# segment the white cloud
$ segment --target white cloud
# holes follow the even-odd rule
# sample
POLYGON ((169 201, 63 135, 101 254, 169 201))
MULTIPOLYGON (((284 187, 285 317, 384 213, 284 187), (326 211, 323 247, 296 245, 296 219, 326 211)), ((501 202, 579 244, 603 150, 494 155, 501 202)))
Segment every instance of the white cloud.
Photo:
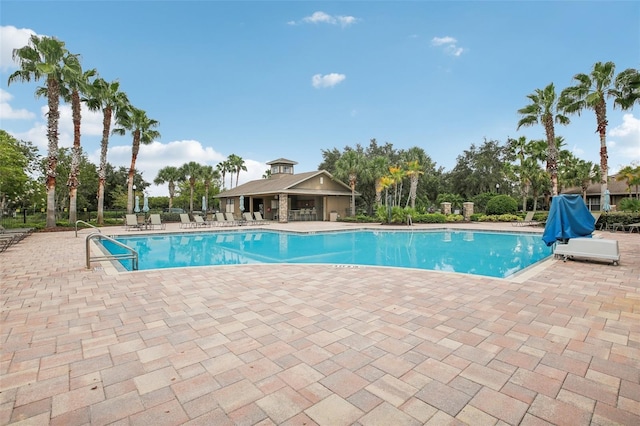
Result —
MULTIPOLYGON (((352 25, 359 21, 359 19, 352 16, 345 16, 339 15, 333 16, 321 11, 316 11, 312 15, 302 18, 301 23, 320 24, 339 25, 345 27, 352 25)), ((291 25, 297 25, 296 21, 290 21, 286 24, 291 25)))
POLYGON ((35 114, 25 109, 20 109, 14 110, 9 103, 14 97, 8 92, 0 88, 0 119, 4 120, 15 119, 31 119, 35 118, 35 114))
POLYGON ((0 39, 3 41, 0 44, 0 70, 6 71, 17 68, 17 64, 13 61, 12 55, 14 49, 23 47, 28 44, 30 36, 36 34, 33 30, 23 28, 19 29, 13 26, 0 26, 0 39))
POLYGON ((444 37, 434 37, 431 41, 431 46, 442 47, 444 52, 449 55, 458 57, 467 50, 457 45, 457 41, 454 37, 446 36, 444 37))
POLYGON ((632 113, 623 114, 623 122, 619 125, 610 129, 609 134, 613 139, 608 141, 608 146, 614 155, 626 161, 626 166, 633 161, 640 162, 640 119, 635 117, 632 113))
MULTIPOLYGON (((161 168, 168 166, 179 167, 193 160, 199 164, 215 166, 219 163, 227 159, 227 155, 220 153, 210 147, 205 147, 197 140, 181 140, 164 143, 155 141, 148 145, 141 145, 136 165, 136 169, 143 173, 144 180, 153 184, 148 188, 149 196, 168 196, 168 190, 167 185, 156 186, 152 183, 161 168)), ((128 168, 131 162, 131 145, 120 145, 109 148, 108 157, 108 162, 117 168, 121 166, 128 168)), ((244 158, 247 170, 240 173, 240 184, 261 178, 268 166, 264 163, 244 158)), ((100 152, 97 150, 88 157, 94 164, 98 164, 100 152)), ((230 178, 227 176, 227 187, 230 178)))
POLYGON ((317 74, 312 77, 312 83, 313 87, 318 88, 332 87, 340 83, 346 79, 345 74, 331 73, 325 75, 317 74))

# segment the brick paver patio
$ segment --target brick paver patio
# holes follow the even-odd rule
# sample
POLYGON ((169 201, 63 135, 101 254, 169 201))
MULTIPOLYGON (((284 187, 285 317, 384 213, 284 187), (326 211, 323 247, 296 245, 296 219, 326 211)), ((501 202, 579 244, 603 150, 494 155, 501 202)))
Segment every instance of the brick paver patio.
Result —
MULTIPOLYGON (((595 262, 550 260, 509 281, 458 274, 371 267, 338 267, 330 265, 249 265, 116 273, 108 266, 85 269, 85 230, 76 239, 73 232, 36 233, 0 255, 1 298, 0 424, 67 425, 180 425, 418 425, 422 424, 521 425, 640 425, 640 235, 603 232, 602 237, 619 240, 622 259, 619 267, 595 262)), ((319 222, 281 226, 303 229, 354 226, 319 222)), ((509 225, 472 225, 468 227, 514 229, 509 225)))

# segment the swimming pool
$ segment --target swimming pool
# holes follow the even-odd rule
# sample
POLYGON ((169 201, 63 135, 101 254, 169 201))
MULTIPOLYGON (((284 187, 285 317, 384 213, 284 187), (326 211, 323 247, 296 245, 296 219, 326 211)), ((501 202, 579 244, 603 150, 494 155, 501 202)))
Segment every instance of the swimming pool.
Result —
MULTIPOLYGON (((234 265, 264 263, 297 263, 347 265, 368 265, 446 271, 504 278, 524 269, 550 256, 552 251, 537 234, 477 232, 460 230, 418 231, 376 231, 366 230, 308 233, 298 233, 256 230, 245 231, 213 232, 119 236, 113 238, 139 252, 139 270, 212 265, 234 265)), ((122 249, 104 239, 103 246, 111 253, 121 253, 122 249)), ((130 261, 121 261, 124 268, 131 270, 130 261)))

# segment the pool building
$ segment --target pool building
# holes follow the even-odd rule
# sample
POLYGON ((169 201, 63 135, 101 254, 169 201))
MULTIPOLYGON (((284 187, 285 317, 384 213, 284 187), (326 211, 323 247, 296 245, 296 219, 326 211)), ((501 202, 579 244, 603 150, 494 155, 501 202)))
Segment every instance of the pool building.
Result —
MULTIPOLYGON (((214 197, 220 200, 221 210, 238 216, 245 212, 260 212, 265 219, 286 223, 290 221, 335 221, 338 217, 349 215, 352 192, 350 187, 337 179, 325 170, 299 173, 294 173, 294 167, 298 162, 282 158, 267 163, 270 167, 270 174, 268 178, 251 181, 220 193, 214 197)), ((355 195, 360 196, 356 191, 355 195)))

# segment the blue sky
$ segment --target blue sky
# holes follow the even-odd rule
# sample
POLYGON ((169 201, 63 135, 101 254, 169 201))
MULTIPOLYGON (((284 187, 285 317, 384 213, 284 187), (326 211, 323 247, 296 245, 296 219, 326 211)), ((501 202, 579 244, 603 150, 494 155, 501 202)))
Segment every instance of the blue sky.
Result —
MULTIPOLYGON (((369 143, 370 138, 397 148, 422 147, 439 166, 451 171, 460 153, 487 138, 503 142, 509 137, 545 138, 541 125, 517 130, 518 110, 528 103, 527 95, 553 81, 558 92, 572 84, 573 74, 589 72, 596 61, 614 61, 617 72, 640 65, 640 2, 515 2, 358 1, 326 2, 296 1, 274 2, 171 1, 45 2, 3 0, 0 6, 0 127, 19 138, 36 143, 46 155, 46 100, 33 97, 38 83, 7 83, 8 75, 16 69, 11 59, 12 49, 24 45, 30 34, 54 36, 66 43, 67 50, 81 55, 84 69, 95 68, 106 81, 119 80, 133 105, 160 122, 161 139, 141 148, 137 167, 150 183, 161 167, 195 161, 215 166, 233 153, 244 158, 249 171, 240 175, 240 183, 262 177, 268 161, 283 157, 297 161, 296 172, 315 170, 322 161, 322 150, 369 143)), ((609 160, 611 171, 640 160, 640 107, 623 113, 609 104, 609 160)), ((593 111, 572 117, 570 126, 557 126, 556 134, 564 137, 568 148, 582 158, 599 164, 599 143, 593 111)), ((101 114, 83 113, 82 143, 91 160, 98 164, 101 114)), ((108 161, 117 166, 130 164, 131 136, 111 136, 108 161)), ((73 138, 69 105, 62 105, 60 146, 70 146, 73 138)), ((166 187, 151 187, 150 195, 167 195, 166 187)))

